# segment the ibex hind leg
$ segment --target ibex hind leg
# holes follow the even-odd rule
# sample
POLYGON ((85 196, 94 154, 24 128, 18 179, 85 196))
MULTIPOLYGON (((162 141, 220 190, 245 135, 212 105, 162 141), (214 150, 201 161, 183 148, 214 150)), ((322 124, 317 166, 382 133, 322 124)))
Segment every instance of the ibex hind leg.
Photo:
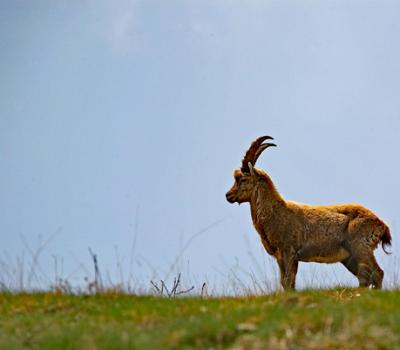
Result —
POLYGON ((371 252, 368 261, 369 265, 370 279, 373 288, 377 289, 381 289, 382 287, 382 283, 384 275, 383 271, 378 264, 374 256, 371 252))
POLYGON ((371 285, 373 288, 380 289, 382 286, 382 282, 384 273, 378 264, 373 253, 382 238, 382 228, 387 229, 385 225, 382 226, 382 222, 376 218, 364 218, 366 219, 353 220, 353 224, 349 230, 349 236, 354 238, 348 243, 346 247, 355 261, 357 261, 357 277, 361 287, 367 287, 371 285))
POLYGON ((342 261, 341 262, 353 275, 357 277, 358 275, 358 263, 355 259, 354 257, 350 256, 348 257, 342 261))
POLYGON ((353 257, 349 257, 342 261, 342 263, 352 274, 356 276, 359 282, 359 287, 369 287, 372 283, 372 276, 371 271, 368 265, 361 263, 357 262, 353 257))
POLYGON ((358 278, 360 288, 361 287, 367 287, 371 286, 376 289, 381 289, 384 273, 377 263, 375 258, 372 252, 362 254, 358 257, 351 256, 342 261, 343 265, 358 278))

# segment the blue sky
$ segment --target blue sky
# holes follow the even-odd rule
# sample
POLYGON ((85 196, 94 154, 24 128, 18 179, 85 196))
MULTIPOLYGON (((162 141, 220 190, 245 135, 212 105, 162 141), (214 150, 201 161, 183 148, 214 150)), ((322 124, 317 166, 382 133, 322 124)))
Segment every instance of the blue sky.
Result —
MULTIPOLYGON (((239 165, 243 153, 254 138, 264 134, 273 135, 279 147, 265 152, 257 164, 270 174, 284 198, 315 204, 358 202, 373 210, 393 227, 394 253, 390 258, 378 251, 378 258, 389 275, 396 270, 398 203, 400 111, 399 87, 400 81, 399 13, 400 5, 397 1, 180 1, 6 1, 0 3, 0 198, 2 254, 30 259, 22 238, 34 249, 40 238, 45 239, 58 232, 41 255, 41 264, 51 280, 53 276, 54 255, 64 262, 64 274, 78 283, 82 281, 81 263, 91 269, 88 246, 98 254, 101 267, 115 277, 117 259, 138 278, 148 281, 153 265, 161 277, 166 275, 173 261, 191 237, 219 219, 223 221, 195 237, 183 254, 185 269, 198 278, 225 278, 234 265, 248 271, 254 268, 254 259, 268 269, 273 262, 266 260, 256 233, 252 227, 248 206, 230 206, 223 196, 232 183, 232 170, 239 165), (129 268, 135 231, 137 235, 133 267, 129 268)), ((311 268, 323 275, 336 274, 341 282, 354 280, 350 274, 338 267, 310 266, 300 266, 300 281, 311 268)))

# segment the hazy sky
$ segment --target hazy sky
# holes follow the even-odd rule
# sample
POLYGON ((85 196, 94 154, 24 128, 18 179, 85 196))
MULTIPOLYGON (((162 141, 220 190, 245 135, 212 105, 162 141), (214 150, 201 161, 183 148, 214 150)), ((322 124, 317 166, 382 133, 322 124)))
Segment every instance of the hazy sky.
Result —
MULTIPOLYGON (((81 284, 86 273, 80 264, 92 271, 88 247, 98 254, 101 268, 118 280, 117 263, 122 262, 125 278, 129 272, 147 282, 152 274, 152 265, 163 278, 181 251, 181 267, 200 280, 225 278, 232 271, 257 269, 258 264, 267 272, 273 264, 264 253, 251 223, 248 205, 234 206, 226 202, 224 194, 232 184, 232 170, 239 165, 244 152, 254 138, 266 134, 273 135, 279 147, 264 152, 257 165, 269 172, 284 198, 315 204, 359 202, 373 210, 391 226, 394 239, 393 256, 384 256, 379 248, 378 256, 389 277, 399 270, 396 221, 399 215, 400 55, 400 3, 396 1, 236 1, 232 0, 140 1, 34 1, 2 0, 0 4, 0 214, 1 259, 16 267, 18 257, 28 266, 31 260, 27 245, 34 251, 40 238, 44 240, 58 232, 42 252, 40 264, 50 280, 54 279, 54 259, 65 265, 61 275, 81 284), (223 220, 197 236, 183 249, 190 238, 218 220, 223 220)), ((345 269, 301 264, 298 281, 305 281, 310 270, 334 281, 355 283, 355 279, 345 269)))

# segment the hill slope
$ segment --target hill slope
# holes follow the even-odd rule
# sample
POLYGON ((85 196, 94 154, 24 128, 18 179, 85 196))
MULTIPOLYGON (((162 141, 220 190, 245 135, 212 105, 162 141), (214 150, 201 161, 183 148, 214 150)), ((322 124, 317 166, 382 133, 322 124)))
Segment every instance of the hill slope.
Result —
POLYGON ((209 348, 253 349, 400 349, 400 291, 377 291, 353 289, 333 290, 307 291, 295 293, 279 293, 258 297, 228 298, 191 298, 169 299, 153 297, 137 297, 110 293, 89 296, 69 295, 60 295, 49 293, 25 294, 0 294, 0 349, 172 349, 209 348))

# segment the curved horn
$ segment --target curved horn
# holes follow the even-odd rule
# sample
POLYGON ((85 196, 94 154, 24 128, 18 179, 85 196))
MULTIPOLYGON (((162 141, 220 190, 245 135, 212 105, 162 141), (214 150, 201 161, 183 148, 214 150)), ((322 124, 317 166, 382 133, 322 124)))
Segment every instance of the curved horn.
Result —
POLYGON ((241 168, 242 172, 246 172, 249 173, 250 171, 248 164, 249 163, 254 166, 258 158, 263 151, 267 148, 273 146, 277 146, 273 143, 262 143, 266 140, 272 140, 274 139, 270 136, 263 136, 258 138, 254 141, 252 143, 248 150, 246 152, 244 157, 242 161, 242 166, 241 168))
POLYGON ((254 171, 253 165, 249 162, 248 161, 248 165, 250 172, 251 176, 254 176, 255 172, 254 171))

